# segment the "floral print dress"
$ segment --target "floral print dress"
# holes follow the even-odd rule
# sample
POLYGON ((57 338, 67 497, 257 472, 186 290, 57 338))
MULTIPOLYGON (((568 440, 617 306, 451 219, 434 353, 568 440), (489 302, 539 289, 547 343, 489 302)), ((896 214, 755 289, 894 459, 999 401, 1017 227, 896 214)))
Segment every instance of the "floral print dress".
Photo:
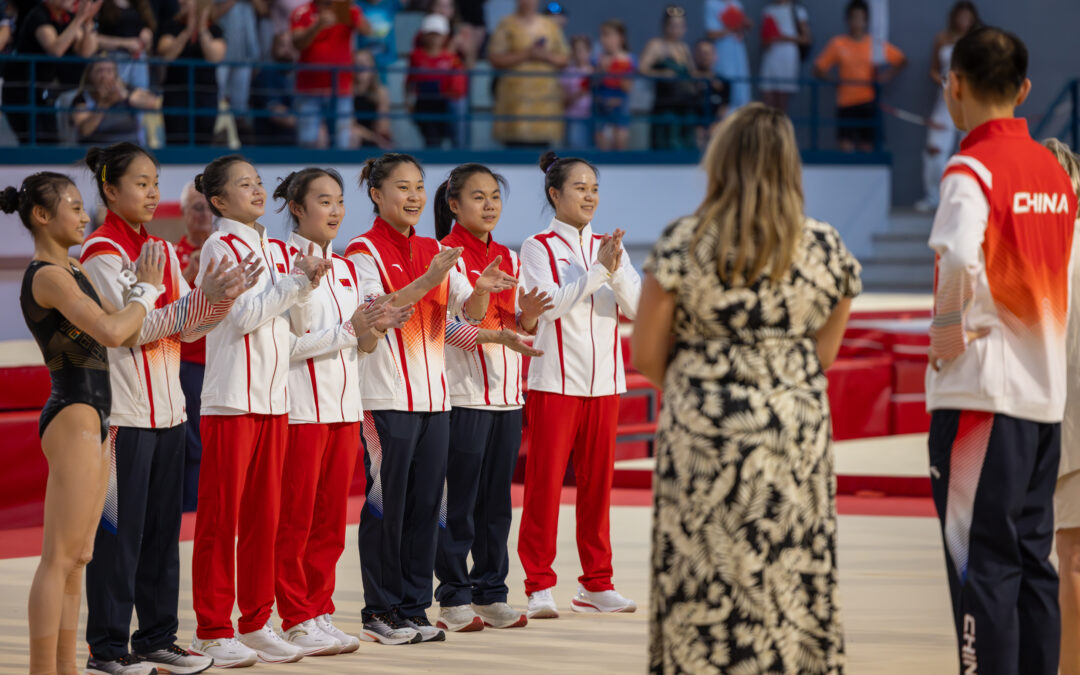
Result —
POLYGON ((842 673, 844 656, 837 586, 835 483, 826 379, 817 356, 814 336, 840 301, 861 292, 860 267, 831 226, 807 219, 790 272, 776 284, 766 277, 745 288, 725 287, 716 273, 715 237, 706 232, 690 253, 697 218, 683 218, 667 227, 645 267, 666 291, 676 294, 674 344, 664 383, 664 399, 656 440, 649 670, 656 673, 842 673))

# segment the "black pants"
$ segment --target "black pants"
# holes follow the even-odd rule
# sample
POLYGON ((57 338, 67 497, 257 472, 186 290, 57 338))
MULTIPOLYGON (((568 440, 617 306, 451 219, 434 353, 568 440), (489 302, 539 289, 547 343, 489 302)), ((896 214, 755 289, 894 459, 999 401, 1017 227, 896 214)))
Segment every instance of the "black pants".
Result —
POLYGON ((1056 675, 1059 658, 1060 621, 1057 574, 1049 561, 1053 536, 1053 498, 1060 453, 1060 424, 1038 423, 998 414, 971 411, 941 410, 932 413, 929 445, 933 499, 942 524, 948 574, 962 673, 997 674, 1056 675))
POLYGON ((183 512, 196 512, 198 498, 198 481, 201 461, 202 447, 200 432, 201 391, 205 372, 205 364, 181 361, 180 368, 180 383, 186 402, 187 421, 186 426, 186 449, 184 467, 183 512))
POLYGON ((358 539, 365 604, 363 618, 397 609, 405 618, 422 615, 432 602, 432 584, 439 516, 445 484, 450 412, 427 413, 380 410, 365 412, 362 438, 366 481, 366 501, 361 516, 358 539))
POLYGON ((186 428, 182 424, 168 429, 117 428, 114 447, 115 475, 110 481, 105 511, 97 531, 92 560, 85 571, 88 612, 86 636, 91 653, 98 659, 112 660, 128 653, 129 631, 133 607, 137 613, 139 628, 130 638, 131 652, 144 653, 171 646, 176 640, 180 566, 178 548, 182 512, 181 507, 186 428))
POLYGON ((508 591, 506 581, 509 565, 507 542, 512 519, 511 484, 522 436, 522 409, 499 411, 454 408, 451 413, 446 482, 446 520, 439 531, 435 570, 439 583, 434 596, 444 606, 506 602, 508 591), (469 570, 467 558, 471 551, 474 566, 469 570))

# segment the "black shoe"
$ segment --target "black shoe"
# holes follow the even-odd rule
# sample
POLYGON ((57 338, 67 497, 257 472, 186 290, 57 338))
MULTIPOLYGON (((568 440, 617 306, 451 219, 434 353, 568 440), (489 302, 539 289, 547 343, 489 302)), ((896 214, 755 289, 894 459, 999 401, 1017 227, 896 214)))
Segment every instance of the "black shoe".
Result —
POLYGON ((97 659, 91 656, 88 660, 85 672, 94 675, 157 675, 158 672, 156 668, 133 655, 128 654, 112 660, 97 659))
POLYGON ((144 654, 140 654, 136 657, 149 665, 161 668, 169 673, 176 675, 189 675, 203 672, 213 665, 213 659, 207 656, 193 654, 175 645, 144 654))
POLYGON ((421 636, 421 642, 445 641, 446 637, 444 631, 432 625, 426 616, 422 614, 417 616, 404 618, 404 622, 415 629, 421 636))
POLYGON ((390 645, 413 644, 421 641, 422 637, 419 631, 410 624, 402 620, 392 612, 385 614, 375 614, 370 616, 363 621, 363 630, 359 637, 364 641, 375 642, 390 645))

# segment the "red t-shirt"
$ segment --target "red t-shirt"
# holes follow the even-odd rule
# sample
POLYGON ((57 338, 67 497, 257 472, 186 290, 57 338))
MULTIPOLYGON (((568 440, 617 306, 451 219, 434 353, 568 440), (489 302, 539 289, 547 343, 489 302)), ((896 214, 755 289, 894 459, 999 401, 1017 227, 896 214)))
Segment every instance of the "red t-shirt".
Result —
MULTIPOLYGON (((181 342, 181 361, 205 364, 205 338, 201 338, 194 342, 181 342)), ((198 249, 184 236, 177 243, 174 248, 183 274, 191 263, 191 255, 198 249)))
POLYGON ((453 74, 410 74, 408 78, 408 84, 428 83, 433 82, 438 84, 439 93, 445 97, 454 100, 462 98, 467 93, 467 78, 462 71, 464 67, 460 57, 455 53, 446 49, 434 55, 429 54, 421 48, 415 48, 411 54, 410 59, 410 68, 424 70, 452 70, 460 72, 453 74))
MULTIPOLYGON (((356 5, 350 7, 351 25, 337 23, 320 31, 312 42, 300 53, 299 64, 310 64, 352 66, 353 58, 354 34, 356 27, 364 25, 365 20, 361 11, 356 5)), ((296 72, 296 91, 311 92, 317 91, 329 93, 332 88, 331 70, 307 70, 299 67, 296 72)), ((290 21, 292 31, 309 28, 317 22, 319 13, 313 2, 297 8, 292 14, 290 21)), ((352 70, 342 70, 338 76, 338 95, 352 95, 352 70)))

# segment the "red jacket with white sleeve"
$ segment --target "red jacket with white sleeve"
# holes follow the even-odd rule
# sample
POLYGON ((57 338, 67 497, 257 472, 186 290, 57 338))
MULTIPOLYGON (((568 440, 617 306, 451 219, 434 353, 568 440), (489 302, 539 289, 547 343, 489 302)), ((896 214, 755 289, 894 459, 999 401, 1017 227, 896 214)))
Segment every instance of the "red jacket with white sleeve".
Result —
MULTIPOLYGON (((500 344, 478 344, 467 350, 448 349, 446 356, 452 406, 488 409, 503 409, 519 407, 524 403, 521 384, 522 356, 500 344)), ((519 277, 520 268, 517 254, 490 238, 485 243, 456 222, 451 233, 440 241, 445 247, 463 247, 464 251, 459 263, 459 269, 472 285, 488 265, 498 256, 502 256, 500 269, 515 278, 519 277)), ((524 333, 518 324, 517 288, 490 295, 488 312, 478 325, 479 328, 495 330, 508 329, 524 333)), ((448 343, 452 343, 454 336, 448 335, 448 343)))
MULTIPOLYGON (((315 245, 316 256, 330 259, 333 267, 312 292, 302 311, 290 310, 290 319, 294 320, 302 313, 304 317, 305 333, 291 336, 291 362, 289 376, 289 424, 313 423, 324 424, 361 421, 362 407, 358 367, 361 355, 350 319, 359 305, 358 279, 353 263, 332 251, 332 244, 325 250, 315 245)), ((287 243, 289 257, 294 258, 297 252, 306 252, 312 242, 294 232, 287 243)))
MULTIPOLYGON (((252 251, 265 268, 258 278, 256 285, 239 296, 225 320, 207 336, 206 365, 201 401, 203 415, 232 415, 249 414, 282 415, 289 411, 286 386, 290 367, 290 320, 285 313, 307 299, 312 290, 309 280, 298 270, 294 273, 285 243, 268 237, 261 225, 257 229, 226 218, 217 218, 215 231, 203 246, 197 283, 201 283, 208 261, 227 257, 239 264, 252 251)), ((296 330, 300 330, 297 320, 292 319, 296 330)))
MULTIPOLYGON (((444 355, 446 316, 462 316, 464 304, 472 294, 472 285, 456 270, 452 270, 447 280, 427 293, 415 306, 415 313, 402 329, 391 329, 373 353, 361 362, 361 388, 365 408, 369 410, 389 410, 425 412, 449 411, 450 393, 446 376, 444 355)), ((406 237, 381 218, 377 218, 371 230, 353 239, 346 250, 346 256, 355 265, 360 284, 362 300, 366 302, 402 289, 426 272, 431 260, 442 247, 435 239, 417 236, 414 229, 406 237)))
POLYGON ((635 318, 640 292, 640 279, 624 249, 619 268, 612 275, 596 258, 602 237, 593 233, 591 224, 579 230, 554 218, 549 227, 542 232, 527 239, 521 247, 521 269, 523 284, 528 291, 537 288, 553 297, 555 306, 539 318, 535 347, 544 351, 544 356, 532 359, 528 376, 529 389, 575 396, 603 396, 626 392, 625 376, 619 333, 619 311, 631 319, 635 318))
MULTIPOLYGON (((199 288, 192 292, 182 275, 180 264, 173 246, 165 241, 167 252, 163 281, 164 291, 158 298, 154 309, 144 320, 136 347, 109 348, 112 407, 110 423, 116 426, 140 428, 170 428, 186 421, 185 399, 179 381, 181 342, 194 341, 218 325, 234 303, 227 301, 211 306, 199 288)), ((145 242, 149 240, 162 240, 149 236, 143 225, 136 230, 110 211, 103 225, 87 238, 82 247, 81 264, 101 295, 118 308, 124 307, 124 286, 119 279, 122 271, 137 259, 145 242)))
POLYGON ((975 410, 999 413, 1038 422, 1053 423, 1062 421, 1066 392, 1065 335, 1070 298, 1071 250, 1077 206, 1070 180, 1050 152, 1031 138, 1024 119, 994 119, 972 130, 962 142, 960 151, 949 160, 942 182, 941 200, 928 244, 936 251, 934 314, 930 331, 931 349, 941 363, 940 371, 927 368, 927 410, 950 409, 975 410), (969 341, 968 332, 986 330, 986 336, 969 341))

